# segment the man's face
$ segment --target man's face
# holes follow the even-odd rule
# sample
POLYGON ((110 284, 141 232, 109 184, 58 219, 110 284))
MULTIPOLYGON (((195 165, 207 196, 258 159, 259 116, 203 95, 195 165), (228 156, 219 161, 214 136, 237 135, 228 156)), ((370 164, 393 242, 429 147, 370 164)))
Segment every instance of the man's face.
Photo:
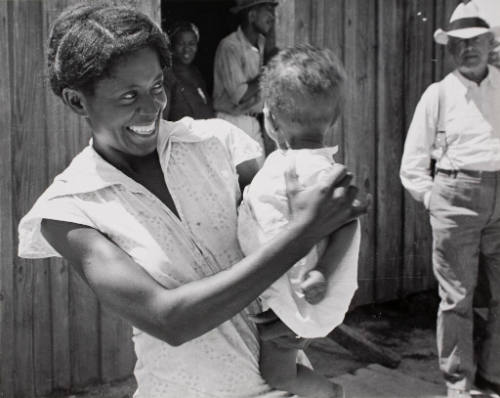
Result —
POLYGON ((486 69, 488 61, 489 54, 492 48, 492 39, 491 34, 486 33, 467 39, 462 39, 451 37, 448 44, 450 53, 452 56, 459 71, 463 73, 478 72, 486 69))
POLYGON ((250 21, 257 32, 263 35, 267 35, 272 28, 274 24, 275 16, 275 6, 268 4, 263 4, 257 6, 251 10, 251 19, 250 21))

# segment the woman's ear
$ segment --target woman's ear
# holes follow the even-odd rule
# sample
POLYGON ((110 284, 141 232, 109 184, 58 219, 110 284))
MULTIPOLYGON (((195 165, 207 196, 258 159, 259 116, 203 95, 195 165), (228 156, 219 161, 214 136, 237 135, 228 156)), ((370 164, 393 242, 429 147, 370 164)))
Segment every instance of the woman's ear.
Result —
POLYGON ((85 103, 85 99, 83 94, 81 91, 70 88, 64 88, 61 95, 64 103, 69 106, 72 111, 81 116, 88 116, 88 112, 85 103))

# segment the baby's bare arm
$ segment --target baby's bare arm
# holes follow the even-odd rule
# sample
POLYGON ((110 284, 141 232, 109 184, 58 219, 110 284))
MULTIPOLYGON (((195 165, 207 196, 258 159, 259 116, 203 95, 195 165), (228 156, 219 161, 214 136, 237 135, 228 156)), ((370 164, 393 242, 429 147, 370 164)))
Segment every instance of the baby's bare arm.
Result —
POLYGON ((340 250, 346 247, 346 243, 351 241, 354 237, 356 231, 358 220, 353 220, 340 228, 330 235, 329 238, 328 244, 323 254, 318 261, 315 269, 323 275, 326 280, 334 273, 339 263, 338 258, 339 250, 340 250))

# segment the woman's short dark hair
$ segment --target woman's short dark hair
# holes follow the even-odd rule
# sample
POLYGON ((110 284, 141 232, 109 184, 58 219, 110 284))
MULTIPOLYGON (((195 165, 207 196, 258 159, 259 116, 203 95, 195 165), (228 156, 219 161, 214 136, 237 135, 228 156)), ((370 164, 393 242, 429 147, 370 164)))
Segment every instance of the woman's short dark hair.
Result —
POLYGON ((148 16, 134 9, 105 5, 95 5, 80 4, 63 11, 54 22, 51 28, 48 44, 48 66, 51 88, 56 95, 61 96, 63 89, 67 87, 82 90, 92 94, 96 81, 108 76, 118 58, 145 47, 150 47, 156 51, 162 68, 169 67, 171 62, 170 57, 168 37, 148 16))

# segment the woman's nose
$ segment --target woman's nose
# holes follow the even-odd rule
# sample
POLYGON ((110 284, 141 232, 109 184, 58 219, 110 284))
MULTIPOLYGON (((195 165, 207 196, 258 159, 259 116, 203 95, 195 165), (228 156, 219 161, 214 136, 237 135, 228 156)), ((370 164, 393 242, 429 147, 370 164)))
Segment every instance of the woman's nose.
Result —
POLYGON ((157 114, 164 106, 166 102, 166 98, 165 95, 161 96, 163 98, 157 98, 153 95, 144 95, 139 105, 140 112, 144 114, 157 114))

